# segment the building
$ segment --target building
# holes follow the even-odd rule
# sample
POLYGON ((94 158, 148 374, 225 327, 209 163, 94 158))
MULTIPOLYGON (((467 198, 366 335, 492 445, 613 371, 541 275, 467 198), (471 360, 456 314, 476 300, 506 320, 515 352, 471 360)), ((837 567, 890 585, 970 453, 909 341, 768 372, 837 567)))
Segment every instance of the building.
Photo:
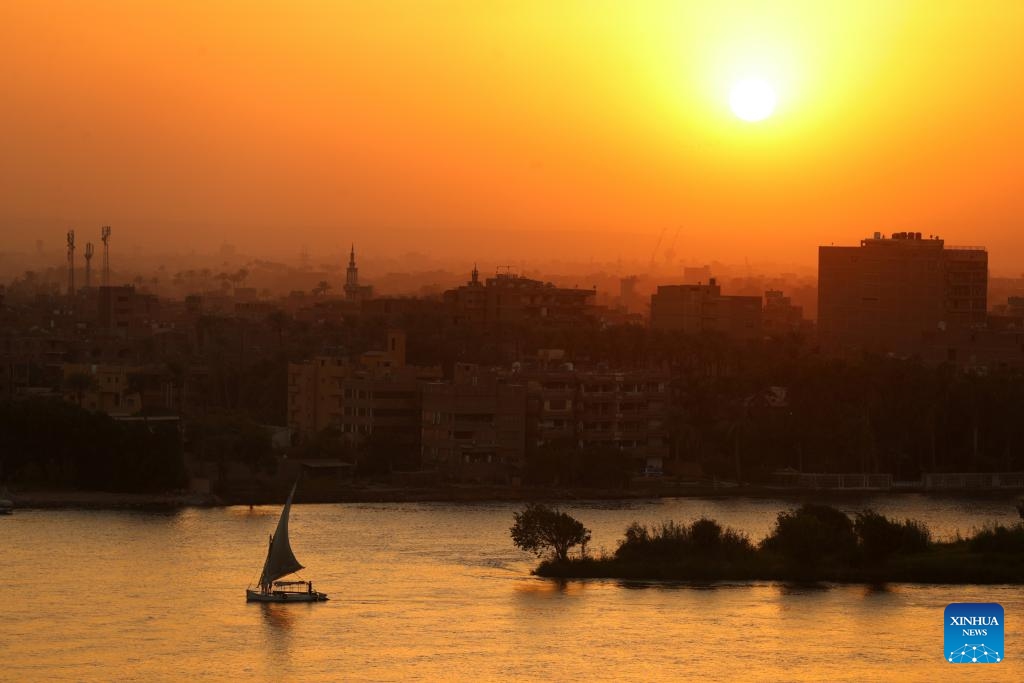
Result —
POLYGON ((64 376, 63 366, 72 348, 72 344, 65 338, 57 336, 14 334, 9 329, 0 329, 0 398, 8 399, 34 395, 47 395, 52 393, 52 388, 60 385, 64 376))
POLYGON ((164 366, 143 366, 108 364, 79 364, 65 363, 62 368, 63 374, 62 393, 65 400, 93 412, 100 412, 113 416, 132 416, 145 409, 164 411, 176 411, 180 406, 181 387, 176 385, 173 378, 164 366))
POLYGON ((581 448, 613 448, 626 451, 632 455, 636 472, 662 473, 669 452, 667 425, 668 398, 667 378, 656 373, 636 372, 595 372, 579 374, 576 402, 577 438, 581 448))
POLYGON ((423 382, 439 380, 442 376, 440 367, 407 366, 405 362, 405 336, 402 331, 389 331, 386 350, 366 352, 357 358, 323 356, 299 363, 290 363, 288 371, 288 425, 300 440, 308 439, 328 427, 336 428, 352 444, 366 443, 373 435, 393 441, 396 448, 405 453, 412 451, 419 455, 421 408, 421 386, 423 382))
POLYGON ((612 448, 627 452, 632 458, 635 472, 662 472, 669 454, 667 428, 669 405, 668 376, 659 372, 577 370, 568 362, 558 368, 529 370, 520 375, 527 386, 527 447, 533 449, 561 443, 572 443, 583 451, 599 448, 612 448))
POLYGON ((461 287, 444 292, 443 298, 449 317, 457 324, 499 325, 503 324, 546 323, 560 323, 571 324, 586 321, 593 317, 593 302, 595 290, 557 287, 551 283, 522 277, 512 273, 499 273, 482 283, 479 278, 479 271, 474 268, 469 282, 461 287))
POLYGON ((621 310, 628 314, 639 314, 646 315, 649 302, 649 295, 642 294, 638 289, 640 282, 640 278, 635 275, 633 275, 619 279, 619 294, 617 303, 621 310))
POLYGON ((988 259, 986 250, 979 247, 947 247, 939 237, 922 238, 921 233, 900 232, 887 238, 879 232, 854 247, 819 246, 818 327, 822 348, 834 353, 869 351, 873 352, 916 353, 921 349, 923 335, 937 332, 983 328, 986 320, 988 259))
POLYGON ((715 278, 711 278, 707 284, 660 285, 651 298, 651 328, 655 330, 676 331, 692 334, 716 332, 740 339, 760 336, 762 332, 762 306, 760 297, 744 296, 723 296, 715 278))
POLYGON ((800 332, 804 326, 803 308, 793 304, 791 298, 787 296, 780 290, 769 290, 765 292, 762 320, 763 331, 767 335, 781 335, 800 332))
POLYGON ((526 441, 526 386, 496 372, 484 370, 473 364, 456 364, 452 382, 431 382, 424 385, 422 397, 422 461, 425 466, 435 468, 448 480, 503 484, 518 483, 522 473, 526 441))
POLYGON ((158 316, 159 300, 155 295, 138 293, 133 286, 102 286, 98 288, 97 301, 97 322, 99 327, 114 330, 126 335, 147 329, 154 318, 158 316))
POLYGON ((1019 369, 1024 368, 1024 332, 1020 328, 990 329, 972 330, 964 329, 929 332, 924 335, 920 355, 925 362, 934 364, 947 363, 971 372, 982 373, 1001 368, 1006 369, 1010 368, 1019 369))

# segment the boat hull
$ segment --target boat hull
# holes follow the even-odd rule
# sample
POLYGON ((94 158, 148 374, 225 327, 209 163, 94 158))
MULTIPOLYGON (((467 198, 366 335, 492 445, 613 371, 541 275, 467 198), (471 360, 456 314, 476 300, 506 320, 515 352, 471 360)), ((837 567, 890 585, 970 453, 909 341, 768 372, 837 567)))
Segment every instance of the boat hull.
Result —
POLYGON ((319 592, 277 591, 269 593, 265 593, 258 591, 246 590, 246 602, 253 602, 278 603, 296 603, 319 602, 326 601, 329 599, 327 595, 319 592))

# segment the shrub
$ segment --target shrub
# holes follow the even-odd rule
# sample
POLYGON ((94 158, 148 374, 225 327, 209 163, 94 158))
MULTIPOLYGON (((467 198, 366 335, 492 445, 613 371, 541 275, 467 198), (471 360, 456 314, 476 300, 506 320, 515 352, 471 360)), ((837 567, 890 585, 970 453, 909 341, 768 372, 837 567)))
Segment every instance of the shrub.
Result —
POLYGON ((853 530, 853 524, 847 515, 832 507, 815 504, 806 504, 795 510, 779 513, 774 531, 761 545, 766 549, 777 552, 797 564, 812 566, 824 559, 832 557, 845 559, 852 555, 856 547, 856 537, 853 530))
POLYGON ((701 518, 693 522, 690 527, 690 538, 692 543, 695 548, 705 550, 711 550, 716 548, 721 544, 722 538, 722 528, 716 521, 705 518, 701 518))
POLYGON ((615 554, 617 558, 650 561, 671 561, 683 557, 688 553, 689 533, 686 526, 670 521, 649 528, 634 521, 627 529, 624 540, 620 544, 615 554))
POLYGON ((991 553, 1024 553, 1024 524, 1016 524, 1009 527, 998 525, 987 527, 980 530, 972 537, 968 539, 969 548, 972 552, 991 553))
POLYGON ((925 551, 929 546, 932 537, 926 525, 920 522, 908 519, 901 522, 896 521, 869 509, 858 513, 854 522, 854 529, 865 557, 874 561, 883 561, 894 553, 908 553, 925 551))
POLYGON ((688 559, 731 557, 754 551, 747 536, 730 528, 724 528, 713 520, 702 518, 688 525, 670 521, 650 528, 635 522, 629 526, 615 554, 617 559, 633 561, 662 563, 682 561, 688 559))

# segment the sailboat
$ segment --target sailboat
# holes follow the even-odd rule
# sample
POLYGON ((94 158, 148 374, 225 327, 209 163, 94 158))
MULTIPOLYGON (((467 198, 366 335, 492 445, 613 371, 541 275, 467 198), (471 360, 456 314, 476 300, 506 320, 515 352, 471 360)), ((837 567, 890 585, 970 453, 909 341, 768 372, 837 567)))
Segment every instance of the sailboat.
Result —
POLYGON ((278 580, 304 568, 297 560, 290 546, 288 536, 288 523, 291 506, 297 483, 295 482, 284 507, 275 532, 270 538, 268 553, 261 574, 256 591, 250 586, 246 591, 246 602, 316 602, 328 600, 328 596, 313 589, 312 582, 298 580, 284 581, 278 580))

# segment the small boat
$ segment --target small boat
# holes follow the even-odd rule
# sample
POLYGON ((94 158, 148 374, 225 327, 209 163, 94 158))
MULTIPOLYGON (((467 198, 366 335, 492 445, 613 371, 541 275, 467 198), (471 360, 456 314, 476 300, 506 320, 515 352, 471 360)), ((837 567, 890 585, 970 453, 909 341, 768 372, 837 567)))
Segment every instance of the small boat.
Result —
POLYGON ((246 591, 246 602, 317 602, 329 600, 325 593, 314 591, 312 582, 299 580, 281 581, 281 578, 299 571, 304 568, 297 560, 290 546, 288 536, 288 523, 290 510, 297 483, 296 481, 289 495, 280 518, 275 532, 270 538, 268 553, 260 577, 256 591, 250 586, 246 591))

